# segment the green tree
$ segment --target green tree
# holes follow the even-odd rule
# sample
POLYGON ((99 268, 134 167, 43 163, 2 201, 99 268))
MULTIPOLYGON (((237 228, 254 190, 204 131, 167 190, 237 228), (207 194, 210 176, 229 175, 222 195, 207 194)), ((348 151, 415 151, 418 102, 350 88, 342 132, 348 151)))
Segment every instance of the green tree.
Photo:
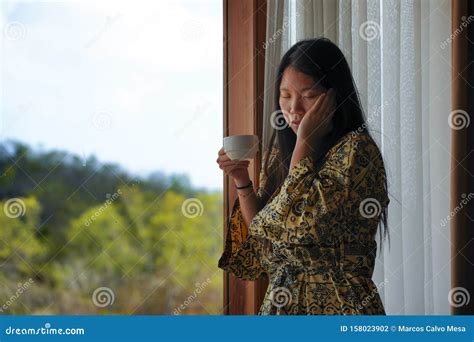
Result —
POLYGON ((26 275, 34 277, 39 270, 42 259, 46 252, 45 246, 41 243, 38 237, 37 227, 39 227, 41 208, 40 204, 34 196, 20 198, 13 198, 0 202, 0 265, 2 265, 2 273, 10 275, 26 275))

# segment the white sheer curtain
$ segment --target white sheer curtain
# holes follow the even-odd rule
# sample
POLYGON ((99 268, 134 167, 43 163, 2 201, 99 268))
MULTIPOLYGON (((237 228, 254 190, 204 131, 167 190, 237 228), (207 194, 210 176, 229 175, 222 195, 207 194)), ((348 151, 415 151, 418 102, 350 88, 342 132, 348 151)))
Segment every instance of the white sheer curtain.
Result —
POLYGON ((448 294, 450 289, 450 246, 449 225, 443 225, 443 220, 449 215, 450 135, 448 119, 451 109, 451 50, 449 44, 443 44, 451 33, 451 2, 447 0, 383 0, 350 1, 346 0, 268 0, 267 37, 274 37, 266 45, 266 92, 264 108, 264 144, 268 141, 270 129, 270 116, 273 111, 274 81, 277 66, 282 56, 292 44, 304 38, 328 37, 339 46, 347 58, 360 93, 369 126, 382 151, 387 169, 391 202, 389 208, 390 250, 386 242, 379 253, 373 279, 378 286, 388 314, 450 314, 448 294))

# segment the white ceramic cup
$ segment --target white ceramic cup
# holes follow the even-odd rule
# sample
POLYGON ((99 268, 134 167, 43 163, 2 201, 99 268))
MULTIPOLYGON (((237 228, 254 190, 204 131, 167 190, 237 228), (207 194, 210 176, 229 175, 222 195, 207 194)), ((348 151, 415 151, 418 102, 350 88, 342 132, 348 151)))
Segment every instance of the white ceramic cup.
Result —
POLYGON ((241 160, 254 159, 259 149, 259 140, 257 135, 234 135, 232 136, 224 137, 223 143, 224 151, 229 157, 232 160, 241 160))

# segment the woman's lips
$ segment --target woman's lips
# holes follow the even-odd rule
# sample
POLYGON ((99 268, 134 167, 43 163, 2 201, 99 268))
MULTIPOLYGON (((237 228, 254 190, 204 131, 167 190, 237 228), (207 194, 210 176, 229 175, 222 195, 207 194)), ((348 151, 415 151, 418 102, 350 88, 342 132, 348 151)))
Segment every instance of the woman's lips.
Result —
POLYGON ((294 127, 298 127, 300 123, 301 122, 293 122, 290 124, 294 127))

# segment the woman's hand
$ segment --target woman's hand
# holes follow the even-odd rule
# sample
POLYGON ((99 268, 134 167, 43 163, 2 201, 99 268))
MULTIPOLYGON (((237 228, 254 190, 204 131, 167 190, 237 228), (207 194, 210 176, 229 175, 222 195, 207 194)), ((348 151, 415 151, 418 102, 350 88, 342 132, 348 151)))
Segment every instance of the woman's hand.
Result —
POLYGON ((326 93, 322 94, 304 116, 297 130, 297 142, 300 144, 307 145, 312 148, 316 148, 319 140, 332 130, 332 119, 335 112, 336 100, 334 91, 331 87, 326 93))
POLYGON ((248 168, 250 161, 246 160, 231 160, 224 151, 224 148, 221 148, 218 153, 218 158, 216 161, 219 165, 220 169, 224 170, 224 173, 232 177, 234 181, 237 186, 244 186, 250 182, 250 178, 248 168))

